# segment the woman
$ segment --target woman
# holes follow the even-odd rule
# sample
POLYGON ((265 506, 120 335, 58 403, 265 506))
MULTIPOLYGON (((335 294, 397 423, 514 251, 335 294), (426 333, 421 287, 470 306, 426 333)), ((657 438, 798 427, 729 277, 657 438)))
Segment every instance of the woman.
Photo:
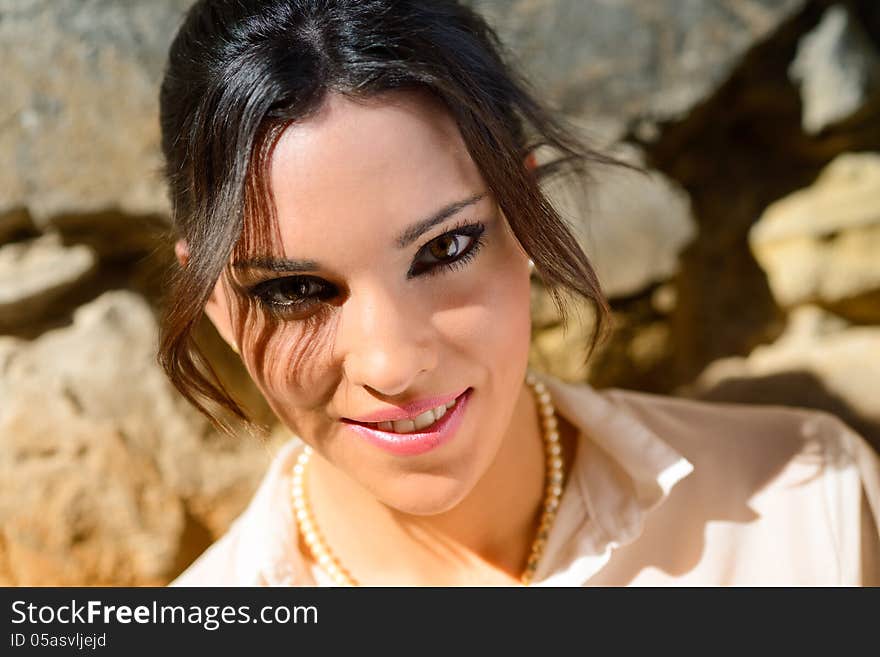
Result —
POLYGON ((830 415, 802 410, 700 403, 617 390, 601 392, 526 372, 529 341, 529 276, 534 270, 561 305, 567 293, 591 300, 598 318, 594 347, 606 324, 608 310, 589 262, 540 189, 539 182, 556 171, 582 172, 589 162, 607 162, 587 149, 537 103, 500 56, 497 38, 476 14, 454 1, 204 0, 194 5, 172 46, 161 94, 161 122, 180 267, 170 288, 159 358, 176 387, 221 428, 248 415, 219 382, 191 335, 203 312, 237 353, 278 419, 296 435, 276 456, 255 498, 228 533, 182 575, 176 584, 408 585, 613 584, 859 584, 879 581, 877 517, 880 493, 877 458, 859 437, 830 415))

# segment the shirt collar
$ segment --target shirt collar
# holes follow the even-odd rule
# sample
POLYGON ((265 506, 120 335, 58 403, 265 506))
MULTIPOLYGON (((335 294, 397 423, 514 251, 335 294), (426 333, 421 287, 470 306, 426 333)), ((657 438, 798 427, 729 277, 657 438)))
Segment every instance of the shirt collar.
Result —
POLYGON ((606 564, 614 548, 633 541, 641 534, 648 513, 662 502, 675 484, 692 472, 694 466, 658 436, 649 426, 611 399, 607 393, 600 393, 587 384, 568 384, 552 377, 535 374, 544 382, 559 414, 571 422, 580 432, 575 458, 543 556, 535 575, 534 584, 550 586, 583 584, 606 564))
MULTIPOLYGON (((635 540, 642 532, 647 514, 665 499, 674 485, 693 471, 693 466, 633 414, 587 384, 568 384, 549 376, 534 373, 545 384, 558 413, 579 430, 579 438, 575 458, 544 553, 533 580, 534 585, 567 586, 583 584, 606 564, 614 548, 635 540)), ((290 498, 290 474, 303 442, 294 437, 280 448, 246 512, 239 519, 238 544, 235 554, 236 580, 245 585, 314 585, 316 581, 299 552, 297 529, 290 498)))

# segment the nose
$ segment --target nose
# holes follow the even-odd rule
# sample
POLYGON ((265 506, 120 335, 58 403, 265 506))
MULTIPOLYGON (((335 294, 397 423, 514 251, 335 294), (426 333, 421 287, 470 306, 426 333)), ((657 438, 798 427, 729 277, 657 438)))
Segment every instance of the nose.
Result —
POLYGON ((415 295, 389 289, 377 284, 354 291, 343 305, 336 343, 343 360, 343 368, 349 384, 366 387, 381 395, 390 396, 398 395, 411 388, 421 375, 437 367, 437 349, 429 311, 424 300, 415 295))

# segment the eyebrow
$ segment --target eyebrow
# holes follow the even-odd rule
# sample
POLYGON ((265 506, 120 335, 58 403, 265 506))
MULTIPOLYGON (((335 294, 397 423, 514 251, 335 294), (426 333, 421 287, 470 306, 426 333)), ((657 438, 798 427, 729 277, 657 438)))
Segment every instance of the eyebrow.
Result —
MULTIPOLYGON (((442 223, 462 210, 477 203, 485 197, 485 193, 479 193, 460 201, 449 204, 431 215, 409 226, 396 237, 394 241, 397 247, 401 249, 406 248, 426 232, 437 225, 442 223)), ((321 268, 317 261, 269 257, 257 257, 232 263, 235 269, 259 269, 275 272, 297 272, 314 271, 321 268)))
POLYGON ((400 248, 404 248, 408 246, 426 232, 435 226, 445 221, 465 208, 475 204, 485 197, 485 193, 480 193, 463 200, 448 205, 426 218, 417 222, 406 229, 395 239, 396 245, 400 248))

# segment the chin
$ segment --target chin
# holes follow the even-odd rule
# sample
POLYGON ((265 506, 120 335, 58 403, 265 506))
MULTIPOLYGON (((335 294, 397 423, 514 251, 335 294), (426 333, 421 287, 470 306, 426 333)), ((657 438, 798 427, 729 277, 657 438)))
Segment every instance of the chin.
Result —
POLYGON ((456 507, 468 494, 472 488, 460 480, 447 476, 423 474, 404 476, 404 480, 400 484, 379 497, 385 505, 405 514, 416 516, 432 516, 444 513, 456 507))

